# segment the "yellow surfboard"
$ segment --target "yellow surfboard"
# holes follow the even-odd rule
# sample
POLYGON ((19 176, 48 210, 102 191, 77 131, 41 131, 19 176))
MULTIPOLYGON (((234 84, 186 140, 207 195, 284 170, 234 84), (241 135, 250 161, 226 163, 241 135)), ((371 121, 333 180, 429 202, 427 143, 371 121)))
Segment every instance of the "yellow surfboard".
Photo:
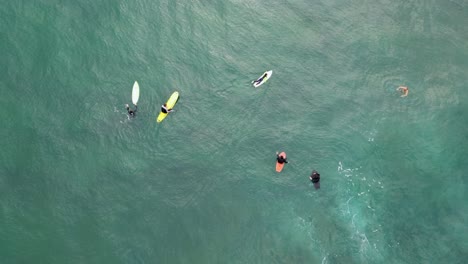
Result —
MULTIPOLYGON (((166 103, 166 105, 168 109, 172 109, 177 102, 179 98, 179 94, 176 90, 170 97, 166 103)), ((167 113, 163 113, 161 110, 157 118, 157 122, 159 123, 163 121, 166 117, 169 114, 167 113)))

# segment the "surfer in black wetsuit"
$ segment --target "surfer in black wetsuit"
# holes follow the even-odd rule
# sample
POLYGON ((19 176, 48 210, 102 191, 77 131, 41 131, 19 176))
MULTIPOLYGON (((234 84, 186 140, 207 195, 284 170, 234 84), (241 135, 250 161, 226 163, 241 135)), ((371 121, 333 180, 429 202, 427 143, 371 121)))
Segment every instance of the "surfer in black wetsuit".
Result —
POLYGON ((276 152, 277 158, 277 162, 281 164, 285 163, 289 163, 288 162, 285 157, 282 157, 284 156, 278 154, 278 152, 276 152))
POLYGON ((314 185, 316 189, 320 188, 319 182, 320 180, 320 174, 315 170, 314 169, 312 173, 309 177, 312 183, 314 183, 314 185))
POLYGON ((130 116, 131 117, 135 117, 137 110, 137 105, 133 105, 135 106, 135 109, 134 110, 130 109, 129 105, 127 103, 126 105, 126 109, 128 113, 130 116))
POLYGON ((310 180, 314 183, 316 183, 320 181, 320 174, 315 170, 313 170, 312 174, 309 176, 310 180))
POLYGON ((162 113, 166 113, 166 114, 173 111, 173 109, 168 109, 166 104, 163 104, 161 107, 161 111, 162 113))
POLYGON ((267 73, 265 73, 265 74, 254 82, 257 84, 258 84, 262 82, 264 78, 268 77, 267 76, 267 73))

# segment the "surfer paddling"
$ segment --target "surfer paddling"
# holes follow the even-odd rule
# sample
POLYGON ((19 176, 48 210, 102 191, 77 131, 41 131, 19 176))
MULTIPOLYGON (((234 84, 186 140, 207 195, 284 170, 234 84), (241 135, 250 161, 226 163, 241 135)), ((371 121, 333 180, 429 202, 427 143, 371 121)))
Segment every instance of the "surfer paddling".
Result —
POLYGON ((133 111, 129 106, 129 104, 124 105, 126 106, 126 109, 128 113, 130 116, 131 117, 135 117, 137 110, 137 106, 138 105, 134 104, 135 108, 133 111))
POLYGON ((267 77, 268 74, 267 73, 263 73, 265 74, 255 81, 252 81, 252 83, 259 84, 263 81, 263 79, 267 77))

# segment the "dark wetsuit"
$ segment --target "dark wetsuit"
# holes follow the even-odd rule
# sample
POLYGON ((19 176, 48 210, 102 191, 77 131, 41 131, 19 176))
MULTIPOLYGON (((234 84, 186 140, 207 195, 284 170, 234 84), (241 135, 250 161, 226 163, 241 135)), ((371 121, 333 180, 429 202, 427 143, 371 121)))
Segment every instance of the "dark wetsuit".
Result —
POLYGON ((286 159, 287 158, 282 157, 284 156, 277 155, 277 159, 278 163, 283 164, 284 163, 288 163, 286 159))
POLYGON ((161 108, 161 112, 166 114, 173 111, 171 110, 173 109, 166 109, 168 108, 163 105, 161 108))
POLYGON ((309 177, 315 188, 316 189, 320 189, 320 174, 316 171, 314 170, 310 176, 309 177))
POLYGON ((314 170, 312 173, 311 177, 310 175, 310 180, 314 183, 318 183, 320 180, 320 174, 316 171, 314 170))
POLYGON ((126 108, 128 112, 128 113, 131 117, 135 117, 137 111, 137 107, 135 104, 135 110, 130 109, 130 107, 128 107, 126 108))
POLYGON ((257 83, 257 84, 263 81, 263 79, 267 77, 267 74, 265 74, 255 82, 257 83))

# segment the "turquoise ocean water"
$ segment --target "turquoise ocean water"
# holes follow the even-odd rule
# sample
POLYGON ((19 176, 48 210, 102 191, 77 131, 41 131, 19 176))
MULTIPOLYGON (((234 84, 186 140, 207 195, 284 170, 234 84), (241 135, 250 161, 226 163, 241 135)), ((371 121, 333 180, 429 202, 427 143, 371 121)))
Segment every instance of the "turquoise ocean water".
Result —
POLYGON ((245 0, 210 1, 106 0, 94 1, 72 0, 3 0, 0 5, 1 94, 0 211, 0 263, 466 263, 468 252, 467 162, 468 158, 468 4, 467 0, 427 1, 379 0, 375 1, 245 0), (159 108, 176 89, 182 95, 175 109, 161 124, 155 123, 159 108), (130 102, 133 81, 140 83, 139 111, 134 119, 128 119, 123 105, 130 102), (290 162, 279 175, 275 170, 275 151, 286 151, 290 162), (273 72, 271 79, 257 90, 249 83, 270 68, 273 72), (321 172, 321 190, 315 190, 308 179, 313 168, 321 172), (395 88, 406 84, 410 90, 407 98, 401 98, 395 88))

